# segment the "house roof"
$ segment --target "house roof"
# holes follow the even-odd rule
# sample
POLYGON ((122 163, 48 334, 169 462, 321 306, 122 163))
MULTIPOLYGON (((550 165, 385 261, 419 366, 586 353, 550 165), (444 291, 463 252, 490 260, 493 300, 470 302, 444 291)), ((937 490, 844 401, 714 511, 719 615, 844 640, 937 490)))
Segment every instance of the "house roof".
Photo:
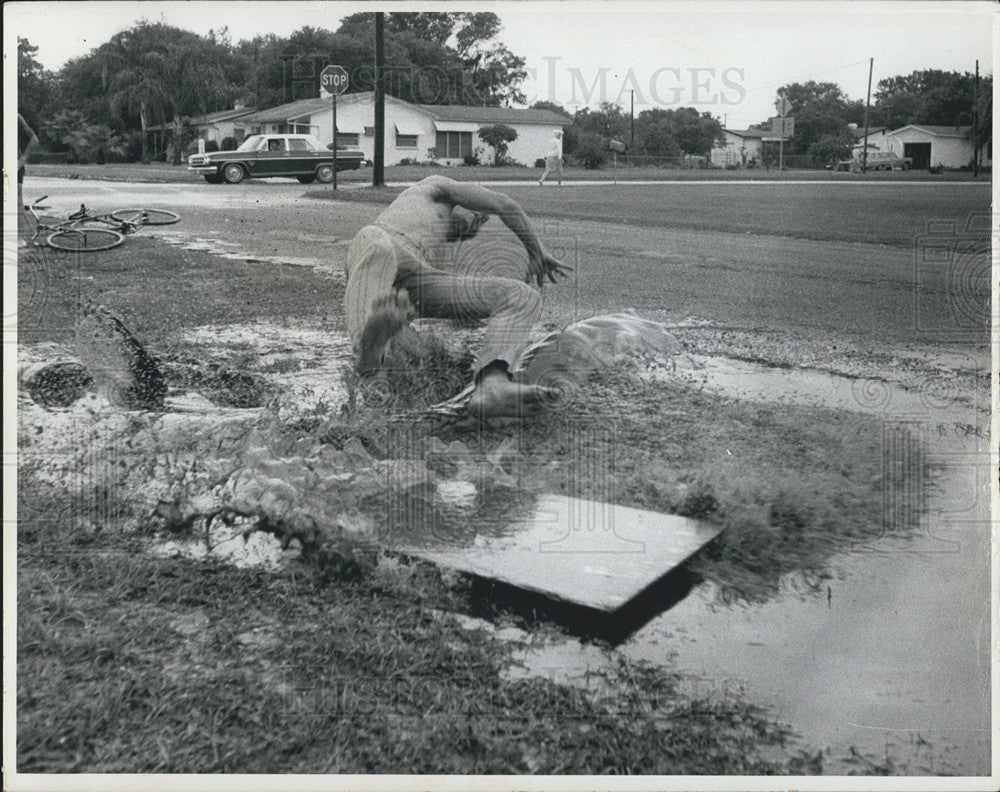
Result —
MULTIPOLYGON (((557 125, 566 126, 573 122, 567 117, 552 110, 531 108, 527 109, 473 106, 413 104, 386 94, 386 101, 406 106, 440 121, 461 121, 490 124, 503 122, 508 123, 557 125)), ((320 97, 300 100, 251 113, 241 120, 250 123, 282 123, 327 110, 331 107, 329 97, 320 97)), ((338 103, 370 102, 373 98, 373 91, 344 94, 338 97, 338 103)))
POLYGON ((745 138, 762 138, 771 134, 770 130, 752 129, 741 130, 735 129, 725 129, 724 132, 745 138))
MULTIPOLYGON (((878 134, 887 133, 887 127, 883 126, 878 127, 872 127, 868 129, 868 134, 869 138, 878 134)), ((863 140, 865 136, 865 131, 863 127, 859 127, 859 128, 852 130, 853 136, 857 139, 863 140)))
POLYGON ((241 108, 239 109, 229 109, 192 117, 190 123, 195 124, 212 124, 245 116, 255 112, 255 108, 241 108))
MULTIPOLYGON (((189 124, 196 126, 208 126, 225 121, 243 117, 248 115, 254 113, 254 108, 243 108, 239 109, 231 109, 200 115, 189 117, 189 124)), ((173 128, 173 122, 168 122, 163 124, 146 127, 150 132, 173 128)))
POLYGON ((916 129, 924 132, 930 135, 939 137, 968 138, 971 128, 970 126, 949 126, 917 124, 910 124, 885 134, 894 135, 907 129, 916 129))
POLYGON ((284 104, 251 113, 243 118, 243 122, 252 123, 286 122, 290 119, 294 119, 317 112, 325 108, 329 109, 330 101, 325 98, 311 98, 284 104))
POLYGON ((534 108, 522 109, 518 108, 448 105, 416 105, 421 109, 431 114, 436 120, 494 124, 501 123, 541 124, 567 126, 573 121, 566 116, 551 110, 534 108))

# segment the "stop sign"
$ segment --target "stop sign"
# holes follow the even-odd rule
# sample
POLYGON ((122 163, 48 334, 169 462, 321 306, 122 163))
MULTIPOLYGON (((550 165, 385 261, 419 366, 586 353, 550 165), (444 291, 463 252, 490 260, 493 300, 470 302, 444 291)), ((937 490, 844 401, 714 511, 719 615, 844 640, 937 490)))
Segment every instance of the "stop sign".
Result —
POLYGON ((320 85, 329 93, 335 95, 339 95, 345 92, 348 86, 348 74, 342 66, 336 65, 328 65, 322 71, 320 77, 320 85))

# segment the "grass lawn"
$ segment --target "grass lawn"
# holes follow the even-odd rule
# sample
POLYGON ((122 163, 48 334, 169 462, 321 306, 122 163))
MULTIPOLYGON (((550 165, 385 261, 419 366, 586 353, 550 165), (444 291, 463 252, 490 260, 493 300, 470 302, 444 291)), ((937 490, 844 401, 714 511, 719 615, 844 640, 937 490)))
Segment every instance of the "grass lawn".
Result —
MULTIPOLYGON (((978 218, 976 234, 983 235, 990 204, 989 182, 973 187, 921 183, 910 189, 890 184, 850 185, 834 188, 797 182, 780 185, 701 184, 659 185, 603 184, 571 189, 533 185, 505 185, 497 189, 516 199, 530 217, 593 221, 616 224, 791 237, 814 240, 913 246, 932 229, 950 223, 962 234, 971 218, 978 218)), ((318 199, 388 204, 404 189, 399 187, 375 188, 367 186, 352 190, 308 190, 307 195, 318 199)))
MULTIPOLYGON (((614 168, 609 164, 596 170, 573 167, 564 168, 564 180, 710 180, 739 180, 748 179, 766 181, 778 180, 807 181, 831 179, 839 181, 973 181, 971 172, 951 172, 935 174, 915 170, 859 174, 821 170, 733 170, 665 168, 643 166, 614 168)), ((203 183, 202 176, 188 171, 184 165, 176 166, 163 163, 111 163, 102 165, 52 164, 29 163, 26 172, 28 180, 33 176, 139 182, 203 183)), ((460 181, 515 181, 536 182, 542 169, 512 166, 497 168, 489 166, 447 166, 411 165, 385 167, 386 182, 417 181, 433 173, 442 173, 460 181)), ((339 174, 339 180, 346 184, 371 183, 373 169, 369 166, 339 174)), ((990 183, 990 173, 979 176, 978 182, 990 183)))

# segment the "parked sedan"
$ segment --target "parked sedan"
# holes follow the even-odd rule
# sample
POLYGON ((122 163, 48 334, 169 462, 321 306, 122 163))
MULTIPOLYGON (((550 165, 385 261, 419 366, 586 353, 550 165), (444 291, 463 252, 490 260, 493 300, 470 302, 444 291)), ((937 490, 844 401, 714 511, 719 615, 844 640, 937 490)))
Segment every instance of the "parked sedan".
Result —
MULTIPOLYGON (((251 135, 234 151, 223 151, 191 155, 188 159, 188 170, 202 174, 207 182, 214 184, 225 182, 236 184, 247 178, 296 177, 302 183, 320 182, 327 183, 334 181, 334 156, 330 149, 313 136, 302 134, 251 135)), ((336 171, 358 169, 363 159, 363 154, 359 149, 337 149, 336 171)))

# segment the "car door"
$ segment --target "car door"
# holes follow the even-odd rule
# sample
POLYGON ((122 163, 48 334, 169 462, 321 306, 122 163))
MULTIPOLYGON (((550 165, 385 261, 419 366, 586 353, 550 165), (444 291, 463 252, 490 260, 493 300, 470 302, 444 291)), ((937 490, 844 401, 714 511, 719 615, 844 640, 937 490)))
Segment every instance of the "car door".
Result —
POLYGON ((284 172, 286 167, 287 151, 285 139, 279 136, 267 136, 262 142, 258 150, 249 161, 251 175, 260 177, 278 175, 284 172))
POLYGON ((315 166, 318 158, 305 138, 289 138, 287 142, 289 147, 289 152, 287 164, 288 172, 298 175, 311 173, 315 170, 315 166))

